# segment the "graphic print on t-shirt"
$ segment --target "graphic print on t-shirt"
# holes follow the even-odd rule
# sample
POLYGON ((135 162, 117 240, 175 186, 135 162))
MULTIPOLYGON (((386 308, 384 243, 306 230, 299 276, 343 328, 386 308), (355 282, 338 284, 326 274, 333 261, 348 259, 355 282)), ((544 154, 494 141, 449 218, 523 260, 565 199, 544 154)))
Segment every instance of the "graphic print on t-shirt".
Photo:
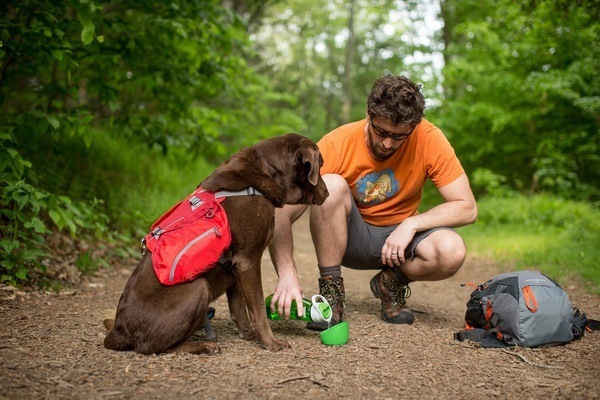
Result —
POLYGON ((381 203, 387 198, 391 197, 397 193, 399 189, 398 181, 394 177, 394 172, 390 169, 386 169, 381 171, 369 173, 362 177, 356 182, 354 190, 354 198, 359 206, 370 206, 381 203))

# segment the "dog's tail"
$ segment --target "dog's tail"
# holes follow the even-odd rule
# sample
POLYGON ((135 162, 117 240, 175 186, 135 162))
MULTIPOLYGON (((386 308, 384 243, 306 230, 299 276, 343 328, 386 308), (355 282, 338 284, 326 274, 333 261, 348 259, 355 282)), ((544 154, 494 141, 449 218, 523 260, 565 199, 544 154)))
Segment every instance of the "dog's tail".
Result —
POLYGON ((104 347, 107 349, 119 351, 124 351, 133 349, 133 346, 130 345, 126 337, 121 334, 118 330, 114 329, 115 321, 114 319, 104 319, 104 325, 109 332, 108 333, 104 340, 104 347))
POLYGON ((115 319, 105 319, 103 322, 104 325, 108 332, 112 331, 112 330, 114 327, 115 323, 115 319))

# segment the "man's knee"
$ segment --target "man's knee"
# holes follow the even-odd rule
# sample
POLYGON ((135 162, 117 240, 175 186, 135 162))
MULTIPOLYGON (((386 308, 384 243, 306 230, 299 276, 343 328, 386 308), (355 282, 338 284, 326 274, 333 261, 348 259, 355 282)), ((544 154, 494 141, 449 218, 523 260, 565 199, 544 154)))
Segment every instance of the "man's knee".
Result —
POLYGON ((453 231, 447 231, 443 241, 442 239, 438 244, 438 264, 441 272, 446 278, 455 274, 464 263, 466 256, 466 249, 465 244, 461 236, 457 233, 453 231))
POLYGON ((311 213, 313 215, 318 215, 321 213, 328 213, 331 208, 337 208, 341 205, 343 205, 346 211, 346 216, 350 209, 351 199, 352 199, 349 186, 345 179, 341 176, 336 174, 324 174, 322 177, 328 189, 329 195, 323 204, 319 206, 313 206, 311 213))
POLYGON ((350 193, 349 185, 346 181, 341 175, 335 174, 326 174, 322 176, 322 177, 326 185, 329 192, 330 192, 330 196, 345 196, 350 193))
POLYGON ((448 278, 455 274, 461 267, 466 257, 466 247, 460 235, 452 230, 437 230, 429 235, 426 239, 425 238, 417 248, 417 252, 427 263, 431 269, 431 279, 439 280, 448 278))

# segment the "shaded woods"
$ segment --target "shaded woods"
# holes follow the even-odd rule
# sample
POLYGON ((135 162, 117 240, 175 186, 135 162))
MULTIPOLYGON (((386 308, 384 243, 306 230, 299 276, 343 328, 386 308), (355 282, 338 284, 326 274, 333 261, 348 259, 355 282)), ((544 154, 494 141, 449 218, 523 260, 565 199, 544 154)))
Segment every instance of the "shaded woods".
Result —
MULTIPOLYGON (((444 130, 462 160, 478 197, 549 194, 553 201, 577 201, 596 211, 599 199, 600 58, 598 10, 593 1, 463 1, 337 0, 325 4, 315 1, 148 1, 131 3, 122 1, 2 1, 0 12, 0 281, 15 284, 29 282, 33 271, 44 271, 43 258, 48 255, 47 238, 57 232, 98 243, 124 235, 128 242, 165 207, 189 191, 212 167, 241 146, 292 130, 316 139, 338 124, 364 117, 364 97, 375 78, 386 72, 405 75, 422 84, 429 103, 427 116, 444 130)), ((92 262, 89 255, 77 258, 82 271, 92 262)), ((598 226, 583 228, 597 236, 598 226)))

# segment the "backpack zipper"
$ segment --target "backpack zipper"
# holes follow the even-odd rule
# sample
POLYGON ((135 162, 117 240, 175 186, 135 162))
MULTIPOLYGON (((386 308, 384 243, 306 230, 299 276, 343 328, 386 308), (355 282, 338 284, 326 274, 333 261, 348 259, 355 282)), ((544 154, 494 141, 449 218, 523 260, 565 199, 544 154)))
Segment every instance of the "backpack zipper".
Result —
POLYGON ((218 237, 222 236, 219 230, 215 226, 200 235, 193 240, 189 243, 179 252, 174 260, 170 270, 169 279, 170 282, 173 282, 176 268, 179 261, 187 251, 197 243, 212 233, 213 233, 218 237))

